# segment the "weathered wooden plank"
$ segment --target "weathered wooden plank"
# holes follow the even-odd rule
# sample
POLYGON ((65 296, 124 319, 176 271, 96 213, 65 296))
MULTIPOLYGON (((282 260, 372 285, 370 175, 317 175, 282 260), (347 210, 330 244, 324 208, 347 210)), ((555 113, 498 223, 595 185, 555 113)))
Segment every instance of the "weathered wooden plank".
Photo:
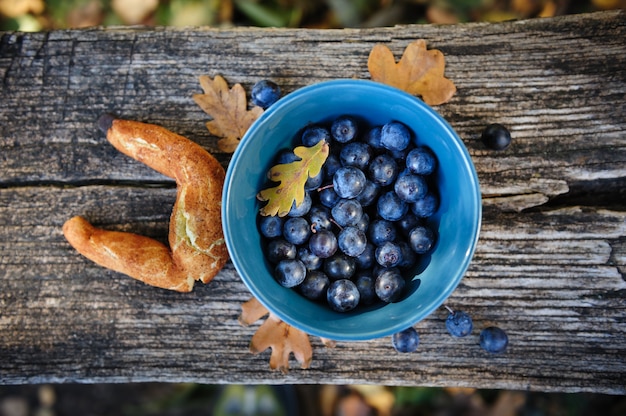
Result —
POLYGON ((193 381, 211 383, 364 383, 626 393, 626 205, 626 121, 624 104, 626 96, 626 12, 615 12, 508 23, 337 30, 193 29, 98 29, 30 34, 8 33, 0 34, 0 281, 0 383, 166 381, 193 381), (175 190, 173 181, 114 151, 94 125, 102 112, 113 111, 128 118, 160 124, 197 141, 228 165, 229 155, 220 153, 203 124, 209 118, 192 102, 191 95, 200 91, 197 76, 222 74, 231 83, 240 82, 247 88, 260 78, 273 78, 288 92, 311 83, 334 78, 367 78, 367 56, 374 43, 384 42, 399 56, 408 42, 421 37, 444 52, 447 60, 446 75, 456 83, 459 93, 448 103, 437 107, 464 139, 479 173, 485 208, 480 242, 469 270, 448 304, 472 313, 477 329, 494 322, 507 330, 512 342, 506 355, 490 356, 479 349, 476 336, 456 341, 445 334, 443 309, 417 325, 422 340, 418 354, 394 355, 388 339, 325 347, 315 338, 313 368, 282 374, 268 371, 268 352, 253 357, 246 348, 256 326, 242 328, 237 321, 240 305, 250 297, 230 263, 210 285, 198 285, 190 295, 158 290, 94 265, 74 252, 61 236, 61 224, 77 213, 106 228, 137 232, 165 241, 175 190), (514 144, 504 152, 487 151, 479 141, 480 130, 489 122, 500 122, 511 128, 514 144))
POLYGON ((210 285, 198 285, 191 294, 178 294, 151 288, 118 274, 99 268, 75 253, 61 236, 60 227, 64 219, 84 208, 93 221, 113 229, 124 229, 164 239, 174 190, 100 186, 64 188, 12 188, 0 190, 0 216, 3 220, 0 237, 3 242, 0 348, 4 382, 80 381, 85 382, 111 381, 188 380, 207 382, 373 383, 444 386, 457 385, 562 391, 588 390, 623 393, 626 344, 623 301, 626 285, 613 252, 624 244, 626 213, 586 208, 539 212, 527 215, 505 214, 486 216, 480 245, 467 275, 448 303, 453 307, 466 309, 473 315, 478 329, 494 322, 508 330, 512 345, 505 356, 489 356, 476 345, 476 336, 456 341, 445 334, 443 309, 417 325, 423 341, 418 354, 407 356, 390 353, 389 338, 359 343, 342 343, 330 350, 314 339, 315 357, 311 370, 292 370, 287 376, 268 371, 266 353, 253 357, 246 349, 256 325, 246 329, 238 325, 239 305, 250 297, 230 263, 210 285), (47 206, 66 207, 49 212, 47 206))
MULTIPOLYGON (((214 153, 218 153, 213 139, 202 126, 207 117, 191 100, 191 95, 200 91, 197 76, 222 74, 232 83, 239 82, 248 87, 261 78, 273 78, 287 91, 326 79, 351 77, 368 78, 366 60, 373 43, 385 42, 398 56, 409 41, 420 37, 445 53, 447 61, 446 75, 458 85, 458 93, 452 101, 438 108, 465 140, 476 163, 484 193, 505 197, 490 202, 515 210, 540 205, 556 195, 566 193, 573 183, 626 177, 626 154, 623 140, 626 88, 626 58, 623 52, 623 11, 603 14, 491 25, 482 24, 450 27, 425 26, 331 31, 234 29, 230 31, 211 30, 114 30, 65 31, 46 34, 6 34, 2 36, 3 104, 13 115, 2 125, 3 181, 58 181, 137 178, 159 181, 163 178, 144 167, 129 166, 129 161, 107 146, 93 123, 102 112, 113 111, 128 117, 162 124, 203 144, 214 153), (489 122, 501 122, 511 129, 516 145, 499 155, 484 149, 478 139, 482 128, 489 122), (47 159, 41 159, 38 148, 45 142, 47 159)), ((229 156, 217 154, 226 165, 229 156)))

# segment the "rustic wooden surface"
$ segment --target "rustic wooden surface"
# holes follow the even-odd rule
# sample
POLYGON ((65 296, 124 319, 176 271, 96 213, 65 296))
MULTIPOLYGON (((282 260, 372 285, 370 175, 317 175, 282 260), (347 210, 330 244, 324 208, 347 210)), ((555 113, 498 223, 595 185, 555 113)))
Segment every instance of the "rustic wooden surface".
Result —
POLYGON ((0 383, 184 381, 208 383, 370 383, 430 386, 464 386, 572 392, 626 393, 626 35, 626 11, 506 23, 338 30, 202 29, 97 29, 30 34, 2 33, 0 39, 0 383), (204 125, 208 118, 190 98, 201 91, 197 76, 222 74, 231 84, 239 82, 247 89, 260 78, 274 79, 287 93, 307 84, 334 78, 368 78, 366 59, 373 44, 386 43, 398 57, 409 42, 421 38, 446 55, 446 74, 459 87, 451 102, 437 107, 464 139, 478 171, 484 200, 483 228, 475 259, 448 304, 472 313, 476 328, 472 336, 456 341, 445 333, 443 309, 415 326, 422 336, 419 351, 408 355, 393 353, 389 339, 340 344, 329 350, 315 337, 312 368, 302 371, 294 360, 288 375, 268 370, 269 351, 251 356, 247 345, 258 325, 244 328, 237 323, 241 303, 250 297, 230 263, 210 285, 199 284, 190 295, 156 289, 94 265, 77 254, 64 240, 60 226, 72 215, 81 214, 102 227, 139 232, 164 241, 175 192, 174 182, 113 150, 94 123, 103 112, 162 125, 201 144, 227 166, 230 155, 220 153, 204 125), (511 344, 504 355, 488 355, 477 346, 478 330, 493 323, 507 330, 511 344), (480 130, 490 121, 508 125, 515 141, 503 153, 486 150, 479 141, 480 130))

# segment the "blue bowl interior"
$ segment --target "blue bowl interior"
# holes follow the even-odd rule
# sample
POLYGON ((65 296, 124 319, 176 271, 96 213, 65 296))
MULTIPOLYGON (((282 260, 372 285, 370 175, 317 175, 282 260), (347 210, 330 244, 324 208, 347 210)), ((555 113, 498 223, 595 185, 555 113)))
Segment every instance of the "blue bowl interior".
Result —
POLYGON ((394 88, 365 80, 339 80, 320 83, 298 90, 284 97, 267 110, 250 128, 234 153, 227 171, 223 197, 222 218, 226 242, 234 265, 247 287, 260 302, 285 322, 309 334, 336 340, 366 340, 390 335, 413 325, 438 308, 457 286, 469 264, 478 238, 481 218, 481 203, 478 179, 469 155, 462 141, 443 118, 420 100, 394 88), (269 186, 266 175, 279 151, 299 145, 298 133, 308 124, 326 122, 345 114, 355 116, 373 126, 396 120, 406 124, 416 134, 418 143, 429 147, 438 157, 438 169, 435 175, 441 202, 437 213, 428 220, 438 233, 436 246, 429 255, 423 256, 412 276, 407 276, 408 289, 404 298, 395 303, 357 309, 347 313, 335 312, 325 305, 309 301, 292 289, 282 288, 272 277, 273 268, 264 257, 262 239, 257 229, 258 211, 263 204, 256 199, 257 192, 269 186))

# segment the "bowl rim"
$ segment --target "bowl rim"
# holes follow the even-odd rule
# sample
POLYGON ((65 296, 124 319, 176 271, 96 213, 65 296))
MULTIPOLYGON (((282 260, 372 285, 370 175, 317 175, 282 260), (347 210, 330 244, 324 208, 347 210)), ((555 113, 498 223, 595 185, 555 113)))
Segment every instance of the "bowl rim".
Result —
MULTIPOLYGON (((448 297, 452 294, 463 278, 474 255, 479 239, 482 222, 482 206, 480 186, 474 164, 467 148, 456 132, 438 112, 418 98, 392 86, 368 80, 358 79, 335 79, 315 83, 299 88, 282 97, 265 111, 247 130, 232 156, 226 172, 221 210, 222 222, 225 240, 231 260, 240 278, 251 293, 265 308, 287 324, 309 334, 339 341, 361 341, 379 338, 393 334, 391 330, 365 331, 359 336, 320 329, 307 323, 296 320, 279 309, 274 308, 265 295, 243 272, 244 268, 238 258, 230 253, 235 253, 233 237, 226 224, 231 221, 231 210, 229 210, 231 199, 227 189, 233 181, 234 167, 244 151, 250 139, 262 125, 284 106, 290 102, 298 99, 312 90, 326 89, 331 90, 338 88, 353 87, 366 88, 383 92, 404 100, 409 100, 429 114, 446 133, 447 137, 453 141, 455 146, 459 151, 470 175, 470 182, 476 185, 472 187, 474 191, 473 199, 477 200, 476 213, 477 220, 472 224, 473 238, 470 240, 466 256, 458 268, 458 279, 437 297, 437 301, 430 304, 410 325, 412 326, 430 315, 445 302, 448 297)), ((397 332, 407 328, 402 327, 393 330, 397 332)))

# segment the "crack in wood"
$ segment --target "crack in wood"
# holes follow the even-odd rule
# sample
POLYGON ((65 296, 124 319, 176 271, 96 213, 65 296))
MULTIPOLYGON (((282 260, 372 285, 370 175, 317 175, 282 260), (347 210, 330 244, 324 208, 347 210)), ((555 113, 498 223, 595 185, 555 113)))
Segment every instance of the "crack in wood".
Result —
POLYGON ((531 209, 553 209, 571 206, 588 206, 609 208, 617 210, 626 210, 626 176, 617 178, 599 179, 587 181, 578 181, 569 183, 563 180, 549 180, 538 181, 531 179, 526 186, 518 184, 504 185, 492 184, 488 186, 482 186, 483 207, 499 209, 504 212, 520 212, 531 209))
POLYGON ((619 239, 609 241, 610 250, 609 259, 607 263, 612 266, 615 266, 617 270, 620 274, 623 280, 626 282, 626 236, 619 239))
POLYGON ((34 181, 10 181, 0 182, 0 189, 38 188, 44 188, 57 189, 89 187, 99 186, 125 188, 145 188, 172 189, 177 187, 175 181, 151 181, 129 180, 99 179, 89 179, 87 180, 51 181, 52 180, 34 181))

